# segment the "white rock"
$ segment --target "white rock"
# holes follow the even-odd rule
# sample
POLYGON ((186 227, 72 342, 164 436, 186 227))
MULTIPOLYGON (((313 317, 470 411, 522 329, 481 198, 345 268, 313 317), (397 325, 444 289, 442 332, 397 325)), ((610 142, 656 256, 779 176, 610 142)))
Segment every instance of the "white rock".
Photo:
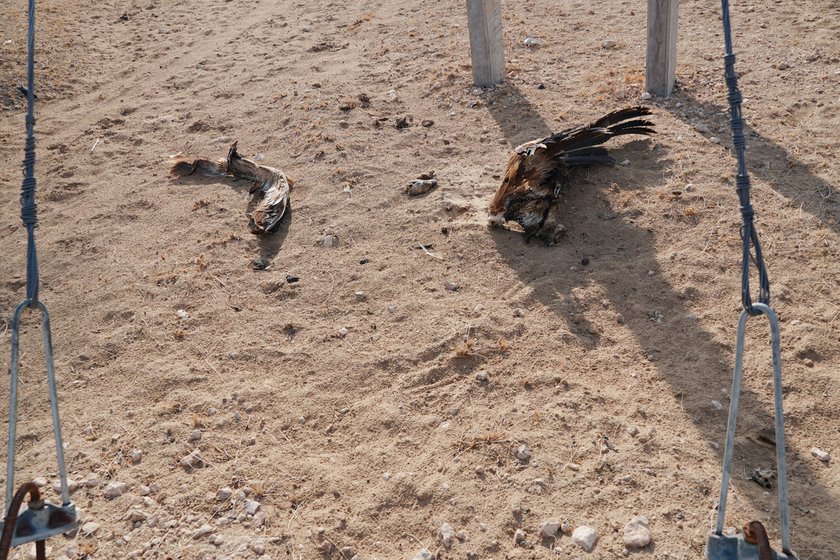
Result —
POLYGON ((827 452, 817 447, 813 447, 810 451, 811 454, 819 460, 826 463, 830 461, 830 454, 827 452))
POLYGON ((605 49, 613 49, 617 47, 617 42, 616 40, 608 39, 609 40, 605 40, 602 44, 602 48, 605 49))
POLYGON ((448 523, 444 522, 440 527, 439 531, 441 536, 441 539, 445 547, 445 548, 449 549, 451 546, 453 537, 455 532, 452 526, 448 523))
POLYGON ((131 459, 132 463, 136 464, 140 463, 140 462, 142 458, 142 451, 138 449, 134 449, 131 453, 131 459))
POLYGON ((480 370, 482 371, 477 372, 475 376, 476 380, 482 383, 487 383, 490 379, 490 377, 488 372, 484 370, 480 370))
POLYGON ((520 461, 524 462, 528 461, 531 457, 531 452, 526 444, 522 444, 517 448, 516 452, 516 456, 520 461))
POLYGON ((360 290, 355 292, 355 296, 358 301, 363 301, 367 299, 367 296, 365 292, 360 290))
POLYGON ((261 503, 255 500, 246 500, 245 505, 245 509, 247 514, 253 516, 258 512, 261 507, 261 503))
POLYGON ((625 159, 621 161, 619 165, 624 166, 626 167, 630 165, 631 161, 629 159, 625 159))
POLYGON ((540 40, 534 37, 526 37, 523 42, 524 45, 529 47, 538 45, 541 43, 540 40))
POLYGON ((581 526, 576 528, 572 534, 572 540, 585 551, 589 552, 593 549, 597 539, 597 533, 594 528, 587 526, 581 526))
POLYGON ((192 539, 198 539, 214 532, 214 528, 209 524, 204 523, 199 529, 195 530, 192 534, 192 539))
POLYGON ((460 288, 459 284, 448 279, 447 278, 444 282, 444 284, 445 288, 450 291, 456 291, 460 288))
POLYGON ((526 533, 521 529, 517 529, 515 532, 514 536, 514 540, 516 544, 518 544, 523 543, 526 539, 526 533))
POLYGON ((644 100, 649 100, 652 98, 652 94, 651 93, 646 91, 641 94, 641 99, 644 100))
POLYGON ((651 542, 651 533, 648 527, 648 519, 644 516, 636 516, 625 526, 623 539, 624 545, 628 548, 644 548, 651 542))
POLYGON ((711 403, 712 407, 716 409, 717 410, 722 410, 723 408, 723 406, 721 402, 716 400, 712 400, 711 403))
POLYGON ((265 546, 263 542, 258 540, 251 543, 249 547, 254 553, 261 556, 265 553, 265 546))
POLYGON ((176 314, 180 320, 185 320, 189 318, 189 314, 186 310, 182 309, 176 310, 176 314))
POLYGON ((719 144, 721 143, 721 139, 719 137, 713 136, 709 138, 709 141, 715 144, 719 144))
POLYGON ((118 482, 114 481, 105 486, 104 493, 105 498, 109 499, 113 499, 118 497, 125 493, 127 488, 127 484, 123 482, 118 482))
POLYGON ((539 531, 541 536, 547 538, 555 538, 562 525, 560 521, 551 520, 549 521, 545 521, 541 526, 539 531))
POLYGON ((338 245, 338 237, 335 235, 325 235, 322 244, 324 248, 330 248, 334 247, 338 245))
POLYGON ((343 328, 339 328, 337 332, 338 335, 343 338, 346 337, 349 332, 347 328, 345 327, 341 327, 343 328))
POLYGON ((92 535, 98 532, 101 526, 97 523, 91 521, 83 524, 81 528, 81 532, 85 535, 92 535))
POLYGON ((229 487, 222 487, 217 491, 216 498, 217 501, 226 501, 230 499, 233 494, 233 490, 229 487))

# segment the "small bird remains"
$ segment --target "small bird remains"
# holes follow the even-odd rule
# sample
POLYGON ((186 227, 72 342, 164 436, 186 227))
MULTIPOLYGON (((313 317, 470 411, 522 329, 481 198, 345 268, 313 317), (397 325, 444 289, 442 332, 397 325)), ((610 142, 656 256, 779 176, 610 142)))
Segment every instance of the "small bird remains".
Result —
POLYGON ((535 237, 547 243, 557 242, 566 230, 560 221, 559 195, 562 188, 568 184, 575 168, 586 165, 611 165, 615 161, 601 145, 614 137, 628 134, 649 135, 654 134, 653 123, 640 117, 652 114, 650 109, 641 105, 612 112, 587 126, 577 126, 538 140, 531 141, 516 147, 509 160, 502 183, 494 196, 489 209, 491 225, 500 225, 508 221, 516 221, 522 226, 528 239, 535 237))
POLYGON ((252 196, 251 203, 256 205, 249 215, 249 230, 254 234, 270 233, 276 230, 288 207, 290 188, 295 182, 278 169, 272 167, 260 165, 250 159, 244 158, 237 152, 237 144, 235 141, 230 147, 227 158, 214 160, 179 156, 174 157, 170 171, 170 177, 202 176, 206 177, 227 176, 254 182, 249 192, 252 196))

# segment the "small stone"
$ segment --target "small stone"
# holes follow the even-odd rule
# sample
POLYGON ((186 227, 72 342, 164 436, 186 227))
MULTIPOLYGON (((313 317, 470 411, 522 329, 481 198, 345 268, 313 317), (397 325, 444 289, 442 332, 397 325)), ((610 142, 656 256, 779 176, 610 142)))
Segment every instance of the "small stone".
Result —
POLYGON ((474 469, 475 472, 477 476, 482 477, 485 475, 485 470, 483 466, 479 465, 477 465, 474 469))
POLYGON ((430 119, 425 119, 421 121, 421 126, 426 128, 430 127, 434 125, 434 121, 430 119))
POLYGON ((183 309, 176 310, 176 314, 180 320, 186 320, 188 319, 190 315, 187 311, 183 309))
POLYGON ((649 100, 652 98, 652 94, 649 92, 645 91, 640 96, 642 100, 649 100))
POLYGON ((342 327, 337 330, 337 334, 342 338, 346 337, 347 336, 349 332, 347 328, 346 327, 342 327))
POLYGON ((200 429, 195 429, 190 432, 190 433, 188 437, 188 441, 191 442, 196 442, 200 440, 202 436, 202 433, 200 429))
POLYGON ((355 296, 358 301, 364 301, 368 298, 365 292, 360 290, 355 292, 355 296))
POLYGON ((585 551, 589 553, 593 549, 597 539, 597 533, 594 528, 587 526, 581 526, 576 528, 572 534, 572 540, 585 551))
POLYGON ((149 486, 140 484, 138 488, 138 494, 141 496, 148 496, 151 492, 151 490, 149 486))
POLYGON ((222 502, 229 500, 233 494, 233 490, 229 487, 222 487, 217 491, 215 500, 222 502))
POLYGON ((258 512, 261 507, 261 503, 255 500, 246 500, 245 504, 245 508, 246 514, 253 516, 258 512))
POLYGON ((628 167, 630 164, 631 163, 629 159, 625 159, 620 162, 621 167, 622 166, 628 167))
POLYGON ((448 523, 444 522, 440 527, 439 531, 443 545, 448 549, 452 546, 452 540, 455 533, 453 527, 448 523))
POLYGON ((721 402, 716 400, 712 400, 711 403, 712 407, 716 409, 717 410, 722 410, 723 408, 723 406, 721 402))
POLYGON ((122 495, 127 489, 127 484, 123 482, 112 482, 105 486, 104 493, 105 498, 109 499, 113 499, 118 497, 122 495))
POLYGON ((536 86, 536 88, 540 90, 544 90, 546 87, 544 83, 538 83, 536 86))
POLYGON ((648 519, 644 516, 635 517, 625 526, 624 531, 623 543, 628 549, 633 548, 644 548, 651 542, 651 534, 648 528, 648 519))
POLYGON ((521 529, 517 529, 515 532, 514 536, 514 540, 517 545, 522 544, 526 539, 526 535, 525 531, 521 529))
POLYGON ((616 313, 615 318, 617 324, 621 325, 625 324, 625 320, 624 316, 620 313, 616 313))
POLYGON ((425 549, 422 549, 414 556, 412 560, 432 560, 433 556, 432 553, 425 549))
POLYGON ((213 526, 205 523, 199 528, 192 533, 192 538, 197 539, 201 538, 214 532, 213 526))
POLYGON ((814 457, 821 461, 826 463, 830 462, 830 454, 827 452, 817 447, 812 447, 810 452, 814 457))
POLYGON ((248 547, 256 554, 260 556, 265 554, 265 544, 261 541, 253 541, 248 547))
POLYGON ((782 62, 777 65, 777 69, 780 70, 786 70, 792 67, 791 66, 789 63, 785 62, 782 62))
POLYGON ((616 48, 618 44, 617 45, 617 41, 610 39, 606 40, 602 43, 602 48, 607 50, 616 48))
POLYGON ((460 289, 460 288, 459 284, 452 281, 448 279, 447 278, 444 282, 444 284, 445 288, 450 291, 456 291, 460 289))
POLYGON ((526 37, 523 42, 524 45, 528 47, 538 46, 540 44, 540 40, 536 38, 532 37, 526 37))
POLYGON ((709 126, 704 123, 700 123, 696 124, 694 128, 699 132, 705 134, 709 133, 711 131, 710 130, 709 126))
POLYGON ((526 462, 530 460, 531 456, 531 452, 526 444, 522 444, 517 448, 515 453, 517 458, 522 462, 526 462))
POLYGON ((713 136, 709 138, 709 141, 715 144, 719 144, 721 143, 721 139, 719 137, 713 136))
POLYGON ((222 535, 216 534, 212 534, 208 540, 208 542, 209 542, 215 546, 220 546, 225 543, 224 542, 224 538, 222 535))
POLYGON ((485 383, 489 382, 490 378, 489 373, 484 370, 480 370, 482 371, 477 372, 475 376, 476 380, 480 382, 481 383, 485 383))
POLYGON ((149 485, 150 493, 152 494, 156 494, 160 492, 160 485, 156 483, 152 483, 149 485))
POLYGON ((293 275, 287 275, 286 278, 287 283, 291 284, 299 282, 300 278, 299 276, 293 275))
POLYGON ((525 309, 520 308, 516 308, 513 312, 513 316, 516 317, 524 317, 526 312, 525 309))
POLYGON ((131 460, 133 464, 137 464, 141 462, 142 456, 142 451, 138 449, 134 449, 131 453, 131 460))
POLYGON ((560 527, 560 531, 565 534, 568 534, 571 530, 571 526, 569 522, 567 521, 563 521, 560 527))
MULTIPOLYGON (((71 494, 80 488, 81 484, 76 481, 71 479, 67 479, 68 492, 71 494)), ((61 491, 61 485, 60 481, 55 481, 52 485, 52 490, 58 495, 61 491)))
POLYGON ((181 459, 179 463, 182 467, 195 469, 200 468, 204 466, 204 462, 202 458, 198 449, 195 449, 189 454, 181 459))
POLYGON ((148 518, 148 514, 141 510, 137 509, 130 509, 127 515, 128 520, 133 523, 136 522, 145 522, 148 518))
POLYGON ((635 426, 629 426, 627 429, 628 434, 632 436, 633 437, 637 436, 639 432, 638 428, 635 426))
POLYGON ((555 538, 562 525, 561 521, 550 520, 543 523, 540 528, 540 535, 545 538, 555 538))
POLYGON ((807 367, 814 367, 814 362, 813 360, 809 358, 805 358, 804 360, 803 358, 803 364, 807 367))
POLYGON ((585 256, 581 258, 580 262, 582 266, 588 266, 590 262, 590 261, 589 257, 585 256))
POLYGON ((335 235, 326 235, 322 242, 322 246, 326 248, 330 248, 334 247, 338 245, 338 237, 335 235))
POLYGON ((270 265, 269 261, 263 258, 256 258, 251 261, 251 266, 253 270, 264 270, 270 265))
POLYGON ((81 528, 81 532, 85 535, 92 535, 98 532, 100 528, 99 524, 92 521, 83 524, 81 528))
POLYGON ((394 313, 396 310, 396 305, 394 304, 390 304, 387 306, 387 310, 391 313, 394 313))

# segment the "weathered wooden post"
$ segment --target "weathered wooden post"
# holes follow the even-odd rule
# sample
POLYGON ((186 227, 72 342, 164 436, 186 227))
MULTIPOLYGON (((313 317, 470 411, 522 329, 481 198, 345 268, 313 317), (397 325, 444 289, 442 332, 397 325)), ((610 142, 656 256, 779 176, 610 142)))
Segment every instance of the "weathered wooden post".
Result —
POLYGON ((645 89, 652 94, 663 97, 668 97, 671 93, 675 84, 676 50, 679 0, 648 0, 647 30, 648 34, 645 85, 645 89))
POLYGON ((504 47, 501 14, 501 0, 467 0, 467 9, 473 77, 475 85, 482 87, 488 87, 501 83, 504 79, 504 47))

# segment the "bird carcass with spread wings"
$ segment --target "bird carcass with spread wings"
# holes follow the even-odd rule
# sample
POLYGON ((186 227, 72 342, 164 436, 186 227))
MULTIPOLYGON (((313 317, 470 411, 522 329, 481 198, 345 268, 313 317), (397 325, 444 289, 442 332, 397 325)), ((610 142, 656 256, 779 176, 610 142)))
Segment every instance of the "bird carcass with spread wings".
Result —
POLYGON ((588 125, 575 127, 518 146, 510 157, 502 183, 494 196, 489 209, 491 225, 500 225, 508 221, 517 221, 525 231, 527 240, 535 237, 547 243, 557 242, 565 230, 560 221, 559 194, 562 188, 569 183, 575 168, 588 165, 609 165, 615 162, 602 145, 613 137, 627 134, 648 135, 654 134, 653 123, 643 118, 652 113, 648 107, 638 106, 614 111, 588 125))
POLYGON ((249 191, 252 197, 251 204, 254 208, 249 214, 249 230, 255 234, 271 233, 276 230, 287 209, 289 202, 290 187, 295 183, 280 170, 272 167, 261 165, 250 159, 244 158, 237 152, 237 144, 235 141, 230 147, 227 158, 216 160, 178 156, 173 159, 169 174, 174 177, 199 176, 211 177, 218 176, 230 176, 252 182, 253 184, 249 191))

